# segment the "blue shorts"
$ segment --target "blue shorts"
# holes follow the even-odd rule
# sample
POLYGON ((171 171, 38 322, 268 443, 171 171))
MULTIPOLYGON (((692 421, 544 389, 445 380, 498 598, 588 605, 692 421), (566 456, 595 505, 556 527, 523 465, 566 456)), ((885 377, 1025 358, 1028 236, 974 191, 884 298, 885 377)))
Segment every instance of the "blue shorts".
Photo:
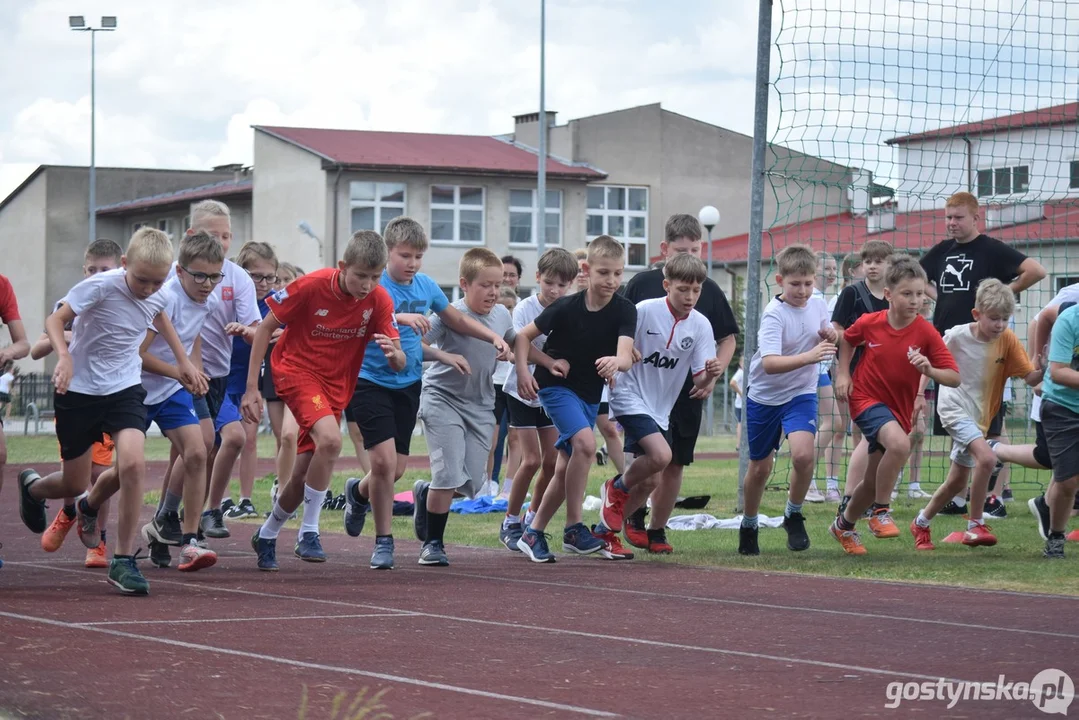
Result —
POLYGON ((861 430, 868 443, 868 452, 873 453, 879 451, 883 452, 884 448, 877 441, 880 429, 889 422, 899 423, 893 412, 885 405, 881 403, 877 403, 864 410, 854 421, 861 430))
POLYGON ((197 396, 192 396, 193 407, 199 420, 206 420, 210 419, 210 412, 206 397, 207 396, 195 397, 197 396))
POLYGON ((617 421, 625 431, 624 446, 625 452, 638 456, 646 454, 639 442, 644 438, 654 434, 661 434, 670 446, 670 434, 658 426, 657 422, 650 416, 642 414, 632 414, 617 417, 617 421))
POLYGON ((830 375, 827 372, 819 374, 818 379, 817 387, 819 388, 833 385, 830 375))
POLYGON ((242 417, 239 409, 242 402, 242 394, 231 393, 227 393, 222 397, 221 405, 215 420, 214 427, 215 433, 219 433, 224 426, 234 422, 242 422, 242 417))
POLYGON ((775 406, 764 405, 746 398, 746 418, 745 425, 751 460, 761 460, 768 457, 779 448, 783 438, 794 432, 803 431, 815 434, 817 430, 818 399, 816 393, 796 396, 783 405, 775 406))
POLYGON ((146 406, 146 426, 147 430, 152 423, 156 423, 161 431, 165 432, 189 425, 198 425, 199 419, 193 405, 193 398, 186 389, 181 388, 164 401, 153 405, 146 406))
POLYGON ((736 421, 740 423, 742 420, 742 407, 734 407, 734 414, 736 421))
POLYGON ((586 402, 570 389, 562 386, 555 386, 539 389, 539 399, 542 407, 560 434, 554 447, 572 456, 571 438, 582 430, 590 429, 594 426, 598 412, 599 403, 591 404, 586 402))

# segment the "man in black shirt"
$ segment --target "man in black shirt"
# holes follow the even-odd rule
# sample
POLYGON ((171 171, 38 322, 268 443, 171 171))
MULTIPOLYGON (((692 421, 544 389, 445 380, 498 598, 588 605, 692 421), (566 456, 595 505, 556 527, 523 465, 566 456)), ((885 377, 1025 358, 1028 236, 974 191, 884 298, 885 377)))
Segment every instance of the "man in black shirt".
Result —
MULTIPOLYGON (((658 486, 651 496, 652 514, 646 531, 645 524, 646 511, 642 508, 625 507, 624 533, 630 543, 654 553, 671 553, 672 549, 665 537, 665 526, 674 508, 681 486, 684 468, 693 462, 695 445, 699 434, 704 400, 689 397, 694 385, 688 377, 670 415, 669 433, 673 459, 662 475, 658 486)), ((706 317, 711 323, 716 343, 716 355, 725 371, 733 356, 739 330, 736 319, 722 290, 711 278, 707 278, 695 309, 706 317)), ((697 218, 686 214, 676 214, 669 218, 665 227, 665 238, 661 245, 661 253, 667 258, 680 253, 688 253, 700 258, 702 230, 697 218)), ((631 279, 625 290, 625 297, 635 304, 648 299, 665 297, 667 293, 663 286, 663 269, 659 268, 639 273, 631 279)))
MULTIPOLYGON (((933 325, 942 335, 950 328, 971 322, 978 285, 984 280, 994 278, 1008 285, 1017 296, 1047 276, 1045 268, 1013 247, 979 232, 980 208, 977 198, 968 192, 957 192, 945 203, 946 239, 935 246, 919 260, 930 282, 926 292, 936 303, 933 316, 933 325)), ((992 439, 1000 438, 1004 432, 1005 406, 1002 402, 1000 411, 990 425, 988 436, 992 439)), ((965 511, 965 498, 960 497, 943 512, 957 514, 965 511)), ((933 435, 946 435, 938 414, 934 413, 933 435)))

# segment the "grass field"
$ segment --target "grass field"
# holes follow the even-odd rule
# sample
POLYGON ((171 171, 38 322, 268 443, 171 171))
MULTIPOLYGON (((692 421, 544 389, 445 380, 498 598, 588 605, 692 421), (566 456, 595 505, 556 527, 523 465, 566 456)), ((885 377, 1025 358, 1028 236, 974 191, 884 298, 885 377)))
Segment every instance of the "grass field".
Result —
MULTIPOLYGON (((805 573, 837 577, 862 578, 1079 595, 1079 573, 1075 572, 1073 556, 1079 555, 1079 546, 1069 544, 1069 558, 1062 562, 1050 562, 1041 557, 1042 542, 1025 504, 1028 498, 1039 493, 1049 474, 1019 471, 1012 475, 1017 500, 1009 505, 1010 517, 990 523, 1000 542, 993 548, 971 548, 939 542, 950 532, 966 528, 963 518, 943 516, 934 519, 933 529, 938 548, 935 552, 915 552, 908 526, 925 501, 908 500, 902 492, 892 511, 903 535, 895 540, 876 540, 860 525, 869 554, 862 558, 847 557, 826 531, 835 509, 833 505, 806 505, 805 512, 813 546, 805 553, 793 554, 785 548, 785 533, 780 529, 761 529, 761 557, 747 559, 737 554, 737 532, 727 530, 667 531, 676 553, 668 557, 639 554, 634 562, 664 562, 780 572, 805 573)), ((702 512, 721 517, 732 517, 736 502, 737 462, 733 460, 701 461, 687 469, 682 495, 711 495, 711 502, 702 512)), ((447 550, 452 561, 454 544, 497 547, 501 515, 452 515, 447 530, 447 550)), ((48 437, 9 437, 9 464, 54 461, 55 439, 48 437)), ((777 463, 776 488, 766 492, 761 512, 770 516, 781 515, 787 494, 778 485, 787 478, 783 459, 777 463)), ((253 500, 259 511, 269 510, 270 476, 258 479, 253 500)), ((934 487, 944 473, 943 459, 937 456, 928 461, 928 477, 923 480, 927 489, 934 487)), ((161 438, 147 438, 147 459, 167 459, 168 445, 161 438)), ((730 437, 702 438, 698 447, 703 451, 732 450, 730 437)), ((325 531, 343 531, 342 513, 323 511, 321 526, 325 531)), ((593 466, 587 493, 598 496, 599 484, 610 475, 609 469, 593 466)), ((400 538, 412 537, 411 518, 394 518, 393 533, 400 538)), ((398 483, 398 491, 411 489, 415 479, 429 477, 424 470, 410 470, 398 483)), ((271 456, 272 436, 260 437, 260 457, 271 456)), ((334 494, 341 493, 348 472, 334 475, 334 494)), ((427 453, 422 436, 413 442, 414 455, 427 453)), ((230 525, 238 535, 250 530, 234 520, 230 525)), ((414 560, 398 550, 398 563, 408 563, 414 560)), ((598 514, 586 511, 585 522, 595 522, 598 514)), ((147 493, 147 502, 157 503, 157 491, 147 493)), ((345 457, 338 464, 345 468, 355 464, 345 457)), ((560 529, 560 515, 550 526, 560 529)), ((561 549, 556 535, 551 549, 561 549)), ((159 479, 151 477, 147 487, 156 485, 159 479)), ((589 558, 572 562, 603 562, 589 558)), ((234 498, 239 486, 233 482, 234 498)), ((288 524, 295 529, 298 520, 288 524)))

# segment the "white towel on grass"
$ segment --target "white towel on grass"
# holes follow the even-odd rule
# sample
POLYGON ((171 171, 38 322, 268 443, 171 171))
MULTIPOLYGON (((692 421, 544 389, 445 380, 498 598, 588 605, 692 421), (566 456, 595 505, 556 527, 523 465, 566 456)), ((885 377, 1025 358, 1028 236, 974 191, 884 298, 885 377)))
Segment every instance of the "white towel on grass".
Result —
MULTIPOLYGON (((666 527, 673 530, 726 529, 731 530, 737 529, 741 526, 742 514, 732 518, 720 518, 707 514, 695 514, 691 515, 677 515, 670 518, 666 527)), ((783 517, 769 517, 762 514, 758 516, 758 526, 776 528, 780 527, 783 521, 783 517)))

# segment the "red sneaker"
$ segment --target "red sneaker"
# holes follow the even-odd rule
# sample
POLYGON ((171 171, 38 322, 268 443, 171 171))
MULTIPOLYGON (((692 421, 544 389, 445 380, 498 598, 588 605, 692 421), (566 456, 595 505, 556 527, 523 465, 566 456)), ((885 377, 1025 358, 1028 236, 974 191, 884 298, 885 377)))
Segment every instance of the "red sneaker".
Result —
POLYGON ((610 560, 626 560, 633 559, 634 555, 633 552, 626 550, 622 544, 617 533, 612 531, 605 533, 595 533, 593 527, 593 534, 598 538, 604 542, 604 547, 598 552, 603 557, 610 560))
POLYGON ((648 552, 652 554, 673 554, 673 548, 666 539, 665 530, 661 529, 657 531, 653 531, 650 537, 648 537, 648 552))
POLYGON ((623 530, 623 534, 627 542, 632 546, 643 549, 647 549, 649 545, 646 529, 627 522, 624 526, 623 530))
POLYGON ((962 543, 965 545, 973 547, 978 546, 992 546, 997 543, 997 539, 992 533, 988 525, 981 524, 969 529, 964 533, 962 543))
POLYGON ((929 527, 920 527, 915 520, 911 522, 910 529, 915 541, 915 550, 934 550, 935 546, 931 539, 931 532, 929 527))
POLYGON ((41 547, 46 552, 56 552, 62 545, 66 536, 75 525, 76 518, 67 516, 65 512, 61 509, 41 537, 41 547))
POLYGON ((614 532, 619 532, 623 526, 623 514, 625 502, 628 498, 628 493, 615 487, 614 482, 621 476, 617 476, 603 483, 600 490, 601 503, 600 516, 604 525, 614 532))

